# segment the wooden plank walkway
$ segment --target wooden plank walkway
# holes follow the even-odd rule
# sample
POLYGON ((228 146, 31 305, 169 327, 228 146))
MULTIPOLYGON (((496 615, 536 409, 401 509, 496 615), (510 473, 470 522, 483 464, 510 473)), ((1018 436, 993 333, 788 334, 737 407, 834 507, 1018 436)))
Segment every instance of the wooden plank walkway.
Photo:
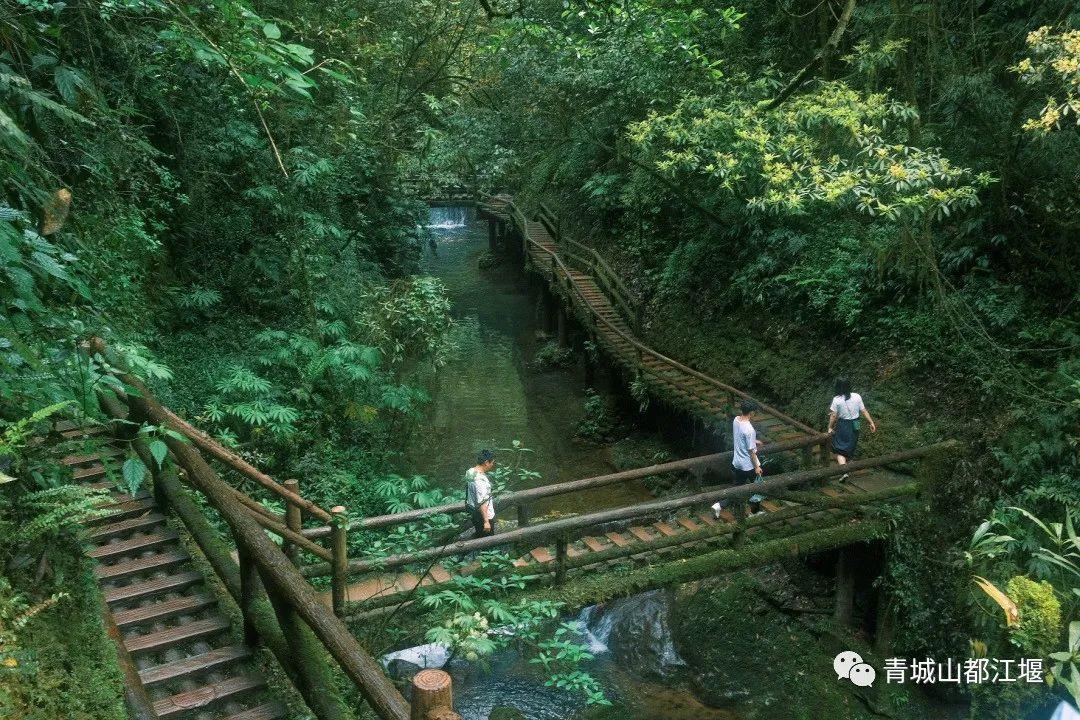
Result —
MULTIPOLYGON (((665 559, 667 554, 703 551, 730 540, 736 521, 735 515, 726 508, 717 515, 706 505, 663 518, 643 520, 612 531, 595 530, 590 535, 570 539, 566 554, 578 571, 626 560, 649 563, 665 559), (612 560, 613 551, 621 557, 612 560)), ((747 533, 749 543, 768 526, 771 538, 777 534, 794 535, 812 528, 817 530, 852 522, 862 495, 877 503, 903 499, 902 493, 884 500, 879 496, 910 485, 912 477, 901 473, 874 469, 859 471, 843 482, 834 481, 809 492, 820 496, 822 503, 832 500, 850 501, 847 507, 822 508, 776 499, 763 502, 761 512, 751 520, 753 526, 747 533)), ((416 588, 433 589, 453 583, 454 578, 471 575, 480 570, 480 563, 473 559, 447 558, 412 573, 395 571, 370 574, 346 587, 346 602, 383 606, 410 599, 416 588)), ((553 543, 532 548, 513 561, 513 572, 525 575, 549 573, 553 570, 558 548, 553 543)), ((329 606, 332 595, 327 591, 320 595, 329 606)))
MULTIPOLYGON (((748 395, 654 350, 636 336, 631 325, 604 291, 595 276, 573 266, 565 254, 542 221, 526 219, 506 195, 490 199, 484 207, 488 214, 513 223, 524 238, 528 265, 543 277, 553 289, 571 304, 576 315, 591 332, 604 350, 618 363, 633 373, 640 373, 656 397, 705 418, 730 423, 737 401, 748 395)), ((803 437, 816 431, 762 402, 757 402, 761 408, 755 423, 759 438, 768 443, 803 437)))

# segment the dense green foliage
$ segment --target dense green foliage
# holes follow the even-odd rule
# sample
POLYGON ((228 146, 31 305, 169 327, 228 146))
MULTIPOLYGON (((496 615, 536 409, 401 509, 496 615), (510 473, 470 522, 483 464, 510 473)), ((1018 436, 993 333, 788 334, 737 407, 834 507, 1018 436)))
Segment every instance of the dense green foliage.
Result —
MULTIPOLYGON (((28 443, 49 412, 95 417, 104 373, 77 349, 89 335, 103 335, 168 403, 268 472, 300 479, 306 496, 325 506, 346 503, 357 516, 431 505, 447 498, 428 480, 395 474, 402 439, 423 416, 423 381, 450 350, 450 308, 439 282, 416 275, 425 194, 456 185, 552 201, 572 233, 603 250, 647 308, 645 334, 680 358, 784 404, 806 421, 820 425, 831 375, 850 374, 885 422, 867 447, 878 450, 955 435, 970 450, 921 509, 897 518, 883 582, 893 596, 898 651, 955 657, 970 640, 1054 657, 1062 687, 1077 696, 1077 603, 1071 518, 1080 512, 1078 266, 1080 151, 1080 16, 1064 0, 989 4, 879 0, 717 5, 696 0, 491 0, 255 1, 236 0, 12 0, 0 6, 0 504, 4 618, 66 611, 51 581, 35 587, 56 552, 70 553, 68 532, 93 503, 28 443), (968 580, 977 572, 1029 613, 1017 630, 984 613, 987 598, 968 580), (1054 600, 1062 621, 1031 620, 1049 613, 1054 600)), ((352 541, 375 555, 416 547, 449 529, 439 522, 352 541)), ((595 439, 613 435, 617 420, 597 394, 579 433, 595 439)), ((127 456, 113 473, 131 489, 146 477, 140 461, 127 456)), ((987 712, 1007 716, 1032 698, 981 699, 987 712)), ((464 618, 483 593, 467 587, 455 601, 464 618)), ((552 345, 537 360, 557 366, 569 358, 552 345)), ((630 393, 645 410, 648 388, 635 380, 630 393)), ((454 616, 447 631, 475 631, 454 616)), ((161 429, 144 429, 159 451, 161 429)))

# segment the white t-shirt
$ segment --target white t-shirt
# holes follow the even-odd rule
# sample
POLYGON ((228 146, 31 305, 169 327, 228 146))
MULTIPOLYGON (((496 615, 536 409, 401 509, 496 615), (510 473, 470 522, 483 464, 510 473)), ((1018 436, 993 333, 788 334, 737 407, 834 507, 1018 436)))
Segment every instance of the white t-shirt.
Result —
POLYGON ((830 411, 837 413, 838 418, 846 420, 851 420, 858 419, 861 413, 865 408, 861 396, 857 393, 852 392, 846 401, 842 395, 838 395, 834 397, 830 406, 830 411))
POLYGON ((485 518, 489 520, 494 519, 495 513, 490 480, 485 473, 473 467, 466 470, 467 488, 466 504, 471 508, 480 508, 485 518))

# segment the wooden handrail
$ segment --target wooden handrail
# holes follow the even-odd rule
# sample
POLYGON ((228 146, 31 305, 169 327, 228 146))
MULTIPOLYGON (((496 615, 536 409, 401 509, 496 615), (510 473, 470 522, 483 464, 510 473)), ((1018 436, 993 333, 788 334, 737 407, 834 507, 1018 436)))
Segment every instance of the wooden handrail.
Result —
POLYGON ((189 439, 193 443, 217 459, 229 466, 242 475, 254 481, 287 502, 297 506, 323 521, 330 521, 331 514, 309 500, 289 491, 280 483, 225 447, 205 433, 181 418, 168 408, 163 407, 164 415, 169 426, 189 439))
MULTIPOLYGON (((805 432, 816 433, 815 429, 756 399, 743 391, 723 383, 660 353, 629 335, 616 326, 609 320, 593 310, 575 283, 571 283, 586 308, 612 331, 640 351, 666 363, 677 369, 727 392, 756 403, 761 410, 805 432)), ((569 278, 569 271, 557 253, 528 237, 527 222, 523 213, 511 200, 506 203, 512 210, 512 215, 521 219, 521 231, 526 240, 544 252, 549 254, 569 278)), ((642 369, 649 372, 647 368, 642 369)))
MULTIPOLYGON (((229 466, 242 475, 256 482, 285 501, 297 505, 321 520, 328 522, 331 518, 330 513, 308 500, 287 490, 283 485, 258 469, 205 433, 192 425, 169 409, 162 406, 163 419, 159 424, 168 426, 217 459, 229 466)), ((113 354, 104 341, 98 337, 93 337, 86 343, 90 352, 107 359, 113 354)))
MULTIPOLYGON (((722 452, 642 467, 599 476, 546 485, 496 496, 495 501, 500 508, 507 508, 545 498, 587 490, 642 478, 674 472, 719 466, 726 460, 731 461, 733 451, 722 452)), ((350 529, 373 529, 409 523, 444 514, 464 513, 468 509, 463 501, 398 513, 357 519, 349 524, 350 529)), ((795 450, 823 443, 829 438, 829 434, 817 434, 810 436, 764 445, 759 452, 765 454, 795 450)), ((325 537, 331 533, 330 525, 303 529, 302 534, 310 538, 325 537)))
MULTIPOLYGON (((755 494, 767 495, 769 492, 864 469, 883 466, 919 458, 958 445, 954 440, 889 454, 873 458, 853 461, 845 465, 831 465, 820 468, 782 474, 753 483, 736 486, 720 486, 678 497, 647 502, 631 506, 559 519, 486 537, 460 541, 437 548, 432 548, 375 559, 349 561, 350 572, 358 573, 389 570, 416 563, 430 562, 445 557, 489 549, 513 543, 551 539, 561 533, 578 531, 612 522, 625 521, 672 512, 703 503, 734 499, 755 494)), ((326 564, 306 566, 303 574, 308 577, 324 576, 330 571, 326 564)))
MULTIPOLYGON (((262 577, 311 629, 380 717, 386 720, 410 720, 409 705, 383 671, 379 663, 362 648, 341 620, 319 599, 314 590, 280 548, 267 537, 250 513, 233 499, 226 484, 219 478, 194 447, 167 435, 164 440, 177 462, 185 471, 188 482, 205 496, 231 528, 239 550, 257 566, 262 577)), ((169 420, 167 412, 138 379, 126 373, 120 373, 124 383, 139 389, 140 396, 129 395, 128 402, 156 424, 166 424, 169 420)))

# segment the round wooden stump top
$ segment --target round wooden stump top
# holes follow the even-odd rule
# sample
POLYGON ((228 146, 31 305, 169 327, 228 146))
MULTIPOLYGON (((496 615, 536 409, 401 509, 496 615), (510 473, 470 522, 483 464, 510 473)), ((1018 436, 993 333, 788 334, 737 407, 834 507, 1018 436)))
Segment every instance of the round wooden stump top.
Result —
POLYGON ((413 679, 413 688, 427 692, 437 692, 445 689, 451 684, 451 678, 445 671, 438 669, 424 669, 417 673, 413 679))

